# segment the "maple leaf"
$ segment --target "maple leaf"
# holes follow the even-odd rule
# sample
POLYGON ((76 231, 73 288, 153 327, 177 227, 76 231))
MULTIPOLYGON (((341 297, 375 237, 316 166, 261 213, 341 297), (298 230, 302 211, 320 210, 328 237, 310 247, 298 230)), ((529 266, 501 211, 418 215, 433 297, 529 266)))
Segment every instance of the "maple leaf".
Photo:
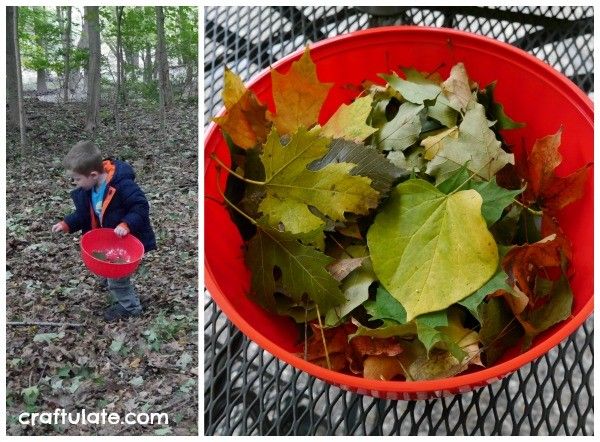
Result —
POLYGON ((452 67, 448 79, 442 83, 442 91, 446 97, 447 97, 451 107, 462 112, 466 110, 473 97, 472 97, 469 79, 463 63, 458 63, 452 67))
POLYGON ((426 160, 430 160, 434 158, 437 153, 442 146, 442 141, 447 137, 458 138, 458 126, 454 126, 446 129, 441 129, 435 133, 428 136, 421 140, 421 144, 424 148, 424 157, 426 160))
POLYGON ((301 127, 310 127, 317 122, 321 108, 333 83, 321 83, 317 77, 316 66, 310 56, 308 46, 299 60, 294 62, 286 74, 281 74, 275 70, 271 71, 273 97, 277 113, 272 117, 279 134, 291 134, 301 127))
POLYGON ((338 287, 339 283, 325 269, 334 259, 310 247, 303 245, 289 233, 280 231, 265 225, 263 221, 259 220, 256 234, 248 243, 248 249, 246 255, 246 261, 252 272, 252 297, 262 306, 271 311, 275 311, 276 307, 274 295, 280 285, 284 294, 290 297, 297 302, 301 302, 305 294, 318 305, 323 313, 346 300, 338 287))
POLYGON ((370 186, 382 194, 389 192, 391 186, 395 180, 408 175, 408 171, 398 167, 391 163, 391 161, 372 147, 340 139, 334 139, 331 143, 330 147, 326 155, 308 166, 310 170, 316 171, 331 163, 351 163, 356 165, 350 172, 351 175, 357 175, 369 177, 372 181, 370 186))
POLYGON ((226 110, 224 115, 213 119, 231 138, 234 143, 238 146, 245 149, 249 149, 265 141, 270 125, 266 117, 267 107, 261 104, 253 92, 245 88, 244 84, 238 76, 228 69, 225 69, 223 94, 222 95, 226 110))
POLYGON ((552 235, 532 244, 526 244, 522 246, 516 246, 510 249, 502 261, 502 266, 509 277, 509 284, 517 288, 527 296, 531 300, 534 296, 534 286, 537 274, 542 271, 546 271, 552 268, 560 268, 562 262, 561 251, 561 242, 556 240, 556 235, 552 235))
POLYGON ((523 198, 526 204, 538 203, 541 208, 553 211, 557 211, 577 200, 583 196, 588 174, 588 168, 591 167, 591 162, 566 177, 560 177, 555 174, 555 169, 561 164, 562 160, 559 150, 561 140, 562 128, 557 133, 537 140, 528 156, 523 148, 515 147, 515 154, 518 160, 516 164, 517 173, 528 183, 523 198))
POLYGON ((408 321, 422 314, 443 309, 461 300, 482 286, 495 272, 498 261, 497 247, 481 215, 481 196, 474 190, 460 191, 447 196, 425 180, 411 179, 400 184, 392 191, 390 199, 376 217, 367 234, 367 241, 375 272, 382 284, 406 309, 408 321))
POLYGON ((349 175, 355 165, 350 163, 329 164, 317 171, 308 170, 307 165, 325 154, 330 140, 311 133, 302 128, 291 137, 286 146, 282 145, 277 131, 273 129, 265 144, 261 157, 265 170, 265 182, 266 195, 258 208, 267 218, 270 225, 276 226, 282 223, 287 231, 295 234, 312 231, 324 225, 323 219, 315 215, 309 210, 309 206, 316 208, 324 215, 336 221, 345 221, 344 212, 365 214, 378 203, 378 192, 370 186, 371 179, 367 177, 349 175))
POLYGON ((411 81, 400 78, 396 73, 390 75, 384 74, 378 74, 381 78, 385 79, 392 88, 400 93, 405 100, 413 104, 422 105, 428 101, 432 101, 436 99, 442 90, 440 86, 431 81, 423 80, 421 76, 415 74, 414 70, 411 71, 411 81))
POLYGON ((366 124, 366 120, 371 112, 371 107, 373 99, 369 94, 368 96, 357 98, 351 105, 342 104, 321 129, 321 135, 332 138, 339 138, 357 142, 361 142, 378 130, 366 124))
POLYGON ((436 177, 436 183, 442 182, 466 164, 468 169, 485 180, 489 180, 508 163, 514 163, 514 157, 501 149, 501 143, 497 140, 493 131, 489 129, 483 106, 476 103, 474 107, 467 111, 460 125, 458 138, 445 137, 442 141, 442 145, 435 156, 428 165, 426 171, 430 175, 436 177))

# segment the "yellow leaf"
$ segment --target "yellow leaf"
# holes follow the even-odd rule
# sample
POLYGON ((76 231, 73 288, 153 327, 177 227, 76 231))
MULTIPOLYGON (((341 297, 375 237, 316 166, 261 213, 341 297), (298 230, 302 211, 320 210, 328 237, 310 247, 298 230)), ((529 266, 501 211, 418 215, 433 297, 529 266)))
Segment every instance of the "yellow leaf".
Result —
POLYGON ((273 96, 277 113, 272 117, 277 129, 280 134, 290 134, 296 131, 301 126, 308 128, 317 122, 320 110, 333 83, 322 83, 317 79, 316 66, 311 59, 308 46, 301 58, 293 63, 287 74, 282 74, 274 70, 271 71, 273 96))
POLYGON ((456 126, 443 130, 442 130, 435 134, 425 138, 421 141, 421 145, 424 146, 424 158, 427 160, 432 160, 437 154, 439 150, 442 146, 442 141, 447 137, 458 138, 458 128, 459 127, 456 126))
POLYGON ((335 113, 322 128, 321 135, 332 138, 341 138, 359 143, 363 141, 377 130, 365 123, 371 111, 372 97, 369 95, 364 97, 358 98, 350 105, 342 104, 335 113))

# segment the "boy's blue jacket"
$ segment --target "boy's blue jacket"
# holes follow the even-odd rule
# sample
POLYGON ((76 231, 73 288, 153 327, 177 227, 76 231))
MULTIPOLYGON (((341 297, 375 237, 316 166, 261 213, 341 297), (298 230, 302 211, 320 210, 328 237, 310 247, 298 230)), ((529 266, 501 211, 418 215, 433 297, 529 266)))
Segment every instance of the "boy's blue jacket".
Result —
POLYGON ((70 192, 75 205, 75 212, 65 217, 64 221, 70 233, 80 230, 84 233, 94 228, 99 227, 115 228, 120 224, 124 223, 131 233, 143 243, 146 252, 156 249, 156 242, 149 216, 149 205, 144 193, 135 182, 135 174, 132 167, 124 162, 110 159, 103 162, 104 168, 107 175, 107 182, 100 219, 97 216, 93 210, 91 202, 91 191, 78 188, 70 192))

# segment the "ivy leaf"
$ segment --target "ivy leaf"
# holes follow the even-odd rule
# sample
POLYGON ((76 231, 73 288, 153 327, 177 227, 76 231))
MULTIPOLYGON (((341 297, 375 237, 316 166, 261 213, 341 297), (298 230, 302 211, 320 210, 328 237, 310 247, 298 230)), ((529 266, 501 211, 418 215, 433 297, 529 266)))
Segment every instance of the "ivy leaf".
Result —
POLYGON ((366 236, 375 272, 382 284, 406 309, 408 321, 422 314, 444 309, 461 300, 482 286, 495 272, 498 262, 498 253, 496 245, 481 215, 481 196, 474 190, 459 191, 451 195, 445 195, 428 182, 418 179, 411 179, 400 184, 393 190, 389 201, 377 216, 366 236))
POLYGON ((257 231, 254 237, 249 241, 246 256, 246 261, 252 272, 252 297, 262 306, 271 311, 276 311, 276 305, 274 296, 277 289, 277 284, 281 286, 283 292, 297 302, 301 302, 305 294, 319 306, 321 312, 325 312, 337 305, 343 303, 345 299, 339 288, 338 283, 325 268, 334 260, 326 255, 312 248, 301 244, 290 234, 272 228, 259 221, 257 225, 257 231))
POLYGON ((291 134, 301 127, 310 127, 317 122, 322 105, 333 83, 321 83, 317 77, 316 66, 310 56, 308 46, 299 60, 292 63, 290 70, 284 75, 275 70, 271 71, 273 97, 277 113, 272 117, 279 134, 291 134))
POLYGON ((463 63, 458 63, 452 67, 448 79, 442 83, 442 90, 449 102, 451 107, 459 111, 464 112, 473 98, 471 92, 469 80, 466 70, 463 63))
POLYGON ((478 93, 478 101, 486 108, 489 119, 497 122, 497 128, 502 130, 509 129, 516 129, 524 127, 526 123, 517 122, 513 120, 505 113, 503 105, 494 100, 494 92, 496 85, 496 81, 491 83, 483 90, 478 93))
POLYGON ((403 150, 414 144, 418 139, 421 129, 421 119, 419 114, 424 109, 423 105, 417 105, 409 102, 405 102, 400 107, 395 117, 390 121, 382 126, 382 127, 373 137, 374 143, 380 150, 387 151, 391 151, 403 150))
POLYGON ((358 98, 350 105, 342 104, 333 115, 321 129, 321 135, 332 138, 339 138, 357 142, 361 142, 378 130, 366 124, 366 120, 371 112, 371 107, 373 99, 370 95, 364 97, 358 98))
POLYGON ((481 182, 472 181, 470 187, 478 192, 481 196, 483 200, 482 209, 482 214, 488 226, 490 226, 500 219, 505 208, 514 202, 514 200, 524 189, 511 190, 505 189, 497 185, 495 176, 491 179, 493 180, 481 182))
POLYGON ((236 145, 244 149, 249 149, 264 141, 266 139, 270 124, 266 117, 267 107, 261 104, 253 92, 245 88, 244 84, 238 76, 228 69, 225 69, 223 94, 222 95, 226 110, 224 115, 213 119, 231 138, 236 145))
POLYGON ((514 164, 514 157, 501 149, 501 143, 497 140, 493 131, 489 129, 483 106, 477 104, 473 108, 467 111, 459 127, 459 135, 457 139, 449 138, 444 138, 442 146, 428 165, 426 171, 430 175, 436 177, 436 183, 440 183, 457 171, 466 163, 469 170, 484 179, 489 180, 502 168, 509 163, 514 164))
POLYGON ((310 232, 325 224, 322 218, 315 215, 309 210, 309 206, 314 207, 324 215, 336 221, 345 221, 344 212, 365 214, 378 203, 378 192, 370 187, 371 179, 366 177, 349 175, 355 165, 350 163, 329 164, 317 171, 308 170, 307 165, 325 154, 329 140, 310 133, 301 128, 284 147, 281 143, 277 131, 273 130, 265 143, 261 159, 265 167, 265 183, 266 195, 258 209, 267 217, 269 225, 276 226, 283 223, 285 230, 294 234, 310 232))
POLYGON ((510 293, 513 289, 507 284, 508 275, 500 268, 494 276, 479 289, 458 303, 467 308, 472 315, 481 323, 482 320, 479 314, 479 310, 478 308, 484 300, 486 296, 500 290, 504 290, 510 293))
POLYGON ((406 324, 406 312, 404 308, 385 288, 380 285, 377 289, 376 293, 375 300, 370 300, 364 303, 364 306, 367 312, 371 317, 372 320, 391 320, 399 324, 406 324))
POLYGON ((369 177, 373 188, 382 194, 389 192, 391 186, 395 180, 408 175, 408 171, 398 167, 391 163, 387 158, 372 147, 340 139, 334 139, 331 144, 328 152, 323 158, 310 164, 308 168, 314 171, 319 170, 331 163, 352 163, 357 165, 349 171, 351 175, 357 175, 369 177))

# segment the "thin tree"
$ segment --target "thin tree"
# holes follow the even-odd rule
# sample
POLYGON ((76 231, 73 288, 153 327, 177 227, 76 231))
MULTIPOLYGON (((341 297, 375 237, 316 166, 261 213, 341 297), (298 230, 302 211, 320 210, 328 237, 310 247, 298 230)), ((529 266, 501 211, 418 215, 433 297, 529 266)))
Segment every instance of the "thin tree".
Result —
POLYGON ((90 132, 94 132, 98 125, 98 119, 100 104, 100 67, 101 57, 99 11, 99 7, 95 6, 85 6, 85 18, 88 26, 89 46, 89 58, 87 78, 87 114, 85 130, 90 132))
POLYGON ((117 28, 117 40, 116 53, 117 65, 116 86, 116 90, 114 106, 115 122, 117 131, 120 132, 119 101, 123 101, 122 85, 123 79, 123 62, 122 39, 121 25, 122 25, 123 6, 116 6, 115 8, 117 28))
MULTIPOLYGON (((38 9, 33 6, 33 27, 35 44, 44 55, 44 58, 47 59, 47 45, 45 41, 44 28, 45 28, 46 14, 45 7, 42 6, 38 9)), ((36 70, 37 75, 36 88, 36 93, 42 95, 48 93, 47 82, 47 72, 46 65, 44 64, 36 70)))
POLYGON ((8 6, 7 11, 7 87, 9 99, 9 109, 10 121, 14 127, 19 127, 22 152, 24 155, 27 144, 25 120, 23 101, 22 75, 21 71, 20 52, 18 33, 18 7, 8 6))
POLYGON ((71 40, 71 25, 72 7, 67 5, 66 10, 66 25, 64 31, 64 102, 67 103, 69 96, 69 81, 71 73, 70 66, 71 40))
POLYGON ((159 95, 160 103, 161 121, 164 130, 166 111, 172 106, 173 98, 169 75, 169 66, 168 61, 164 27, 164 15, 163 8, 162 6, 155 7, 157 28, 157 45, 156 56, 159 74, 159 95))
POLYGON ((11 128, 15 129, 19 127, 19 96, 17 72, 17 65, 15 49, 15 38, 16 30, 14 24, 15 7, 10 6, 6 8, 6 50, 7 54, 6 63, 6 82, 8 113, 8 123, 11 128))

